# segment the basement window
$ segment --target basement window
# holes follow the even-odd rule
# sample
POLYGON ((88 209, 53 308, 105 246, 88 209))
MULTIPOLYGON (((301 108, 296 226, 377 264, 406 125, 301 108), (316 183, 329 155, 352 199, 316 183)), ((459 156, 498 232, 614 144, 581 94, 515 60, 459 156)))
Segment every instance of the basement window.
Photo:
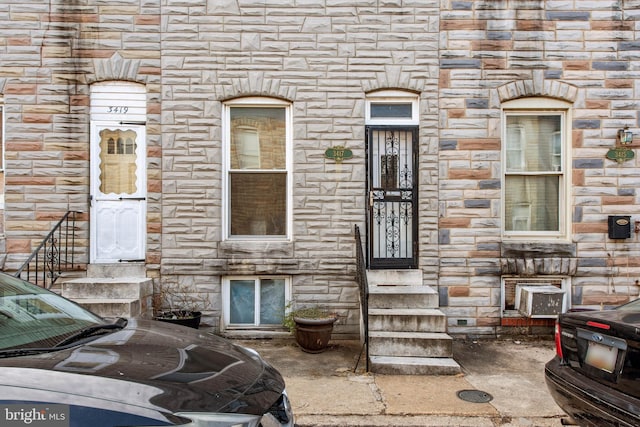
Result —
POLYGON ((251 329, 267 327, 269 328, 282 327, 283 319, 287 302, 290 300, 290 277, 260 276, 237 276, 223 278, 223 297, 224 301, 223 322, 226 329, 251 329))
POLYGON ((550 286, 562 291, 564 291, 564 297, 563 306, 565 312, 570 306, 570 279, 566 277, 548 277, 543 277, 528 278, 520 277, 503 277, 501 281, 501 286, 502 296, 501 307, 502 317, 523 317, 520 307, 519 292, 524 287, 530 288, 535 287, 541 287, 550 286))

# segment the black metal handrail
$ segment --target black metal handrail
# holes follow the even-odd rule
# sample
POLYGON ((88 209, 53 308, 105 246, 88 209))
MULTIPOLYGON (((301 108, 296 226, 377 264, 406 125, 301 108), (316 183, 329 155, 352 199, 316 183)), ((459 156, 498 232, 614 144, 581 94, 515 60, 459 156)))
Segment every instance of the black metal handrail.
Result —
POLYGON ((49 289, 60 276, 62 272, 75 268, 75 229, 76 217, 80 212, 72 211, 68 211, 57 223, 33 252, 17 271, 14 275, 42 287, 49 289))
POLYGON ((354 233, 355 231, 356 249, 356 280, 358 284, 360 293, 360 304, 364 333, 363 345, 366 350, 365 359, 365 367, 367 373, 369 370, 369 348, 368 344, 369 340, 368 315, 368 308, 369 290, 366 272, 366 262, 362 245, 362 241, 359 227, 355 224, 354 233))

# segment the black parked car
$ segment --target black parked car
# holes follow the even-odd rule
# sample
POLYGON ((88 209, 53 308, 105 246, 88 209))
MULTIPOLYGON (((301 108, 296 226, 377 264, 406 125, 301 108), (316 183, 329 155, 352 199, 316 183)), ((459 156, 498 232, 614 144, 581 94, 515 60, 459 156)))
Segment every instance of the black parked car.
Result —
POLYGON ((219 337, 197 330, 150 320, 128 319, 108 321, 53 293, 6 274, 0 272, 0 425, 96 427, 131 426, 173 426, 206 427, 241 426, 245 427, 294 426, 294 420, 281 375, 254 351, 233 344, 219 337))
POLYGON ((558 405, 579 425, 599 427, 608 426, 622 426, 635 427, 640 426, 640 299, 610 310, 596 311, 578 311, 561 314, 556 324, 555 338, 557 355, 545 365, 545 376, 548 389, 558 405))

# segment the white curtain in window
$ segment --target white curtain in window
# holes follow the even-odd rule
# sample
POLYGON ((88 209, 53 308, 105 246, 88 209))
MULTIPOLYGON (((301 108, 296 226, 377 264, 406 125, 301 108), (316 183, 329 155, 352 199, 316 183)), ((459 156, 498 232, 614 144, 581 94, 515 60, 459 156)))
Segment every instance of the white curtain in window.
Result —
POLYGON ((505 231, 559 231, 560 181, 562 176, 561 145, 557 142, 561 131, 561 116, 556 114, 544 115, 523 115, 507 115, 505 193, 505 231))

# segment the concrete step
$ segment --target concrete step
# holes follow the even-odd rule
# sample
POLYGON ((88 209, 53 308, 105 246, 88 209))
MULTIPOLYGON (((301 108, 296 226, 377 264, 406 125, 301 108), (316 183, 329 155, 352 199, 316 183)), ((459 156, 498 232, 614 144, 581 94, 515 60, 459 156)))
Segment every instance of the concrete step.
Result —
POLYGON ((453 339, 447 333, 427 333, 405 332, 388 332, 380 331, 378 332, 370 332, 369 337, 369 353, 372 355, 391 356, 414 357, 453 357, 453 352, 452 347, 453 339))
POLYGON ((91 264, 87 265, 87 277, 100 278, 116 278, 131 277, 146 278, 146 267, 144 262, 133 262, 131 263, 98 264, 91 264))
POLYGON ((367 270, 367 281, 370 287, 377 285, 405 285, 420 286, 423 282, 423 275, 422 270, 414 269, 410 270, 367 270))
POLYGON ((447 321, 446 316, 440 309, 370 309, 368 313, 369 322, 369 331, 419 332, 447 332, 447 321))
POLYGON ((137 299, 116 298, 108 299, 78 298, 73 300, 75 302, 88 310, 102 317, 125 317, 123 318, 139 317, 142 311, 141 306, 141 301, 137 299))
POLYGON ((141 277, 129 277, 107 278, 86 277, 64 281, 61 285, 61 295, 82 305, 99 315, 106 317, 135 317, 152 318, 153 314, 152 300, 153 296, 153 286, 152 279, 141 277))
POLYGON ((456 375, 461 373, 460 365, 456 361, 451 358, 417 357, 400 357, 378 356, 372 356, 370 359, 370 369, 373 373, 396 375, 456 375))
POLYGON ((461 372, 460 366, 453 358, 452 339, 447 333, 447 317, 439 308, 439 296, 436 290, 423 284, 423 275, 421 270, 370 270, 366 272, 369 287, 368 316, 370 367, 372 372, 399 375, 455 375, 461 372))
POLYGON ((68 280, 61 284, 62 291, 62 295, 70 299, 77 298, 139 298, 153 293, 152 284, 152 279, 135 277, 109 278, 99 278, 85 277, 68 280))
POLYGON ((399 285, 369 285, 369 299, 368 301, 370 309, 383 308, 439 308, 439 294, 432 288, 427 286, 399 285))

